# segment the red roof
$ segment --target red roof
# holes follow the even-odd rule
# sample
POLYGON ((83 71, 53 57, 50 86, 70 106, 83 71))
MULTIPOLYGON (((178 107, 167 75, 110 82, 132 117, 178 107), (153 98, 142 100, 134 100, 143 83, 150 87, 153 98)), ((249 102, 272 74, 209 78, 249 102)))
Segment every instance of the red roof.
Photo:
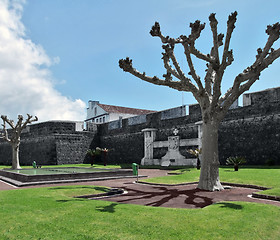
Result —
POLYGON ((130 108, 117 106, 101 104, 96 104, 99 106, 104 110, 109 113, 121 113, 125 114, 140 115, 152 113, 157 112, 155 111, 140 109, 130 108))

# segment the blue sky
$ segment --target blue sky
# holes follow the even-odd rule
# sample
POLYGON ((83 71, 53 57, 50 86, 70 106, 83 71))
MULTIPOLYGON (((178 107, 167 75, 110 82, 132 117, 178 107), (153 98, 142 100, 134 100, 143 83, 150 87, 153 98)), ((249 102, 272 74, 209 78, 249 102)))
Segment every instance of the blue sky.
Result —
MULTIPOLYGON (((151 36, 149 32, 155 21, 160 22, 163 34, 174 37, 190 34, 189 23, 198 19, 206 23, 206 27, 197 43, 197 47, 203 52, 208 53, 211 46, 211 36, 208 19, 210 13, 215 12, 219 23, 218 27, 220 32, 225 33, 227 17, 233 11, 238 11, 237 21, 230 48, 233 49, 235 61, 228 69, 225 75, 223 85, 223 92, 230 87, 235 76, 255 61, 256 49, 264 46, 267 38, 265 31, 267 25, 280 21, 280 2, 276 0, 263 1, 259 0, 251 1, 237 0, 233 1, 221 0, 169 0, 143 0, 139 1, 123 0, 36 0, 16 1, 0 0, 0 10, 7 9, 0 20, 0 31, 13 31, 11 40, 0 41, 4 50, 0 50, 0 56, 14 56, 18 65, 23 64, 20 68, 13 67, 13 79, 7 85, 16 86, 17 91, 13 87, 0 90, 0 98, 9 99, 0 103, 0 114, 5 114, 13 116, 19 113, 24 114, 28 112, 35 114, 42 120, 64 119, 73 120, 81 120, 85 118, 85 111, 88 100, 97 100, 101 103, 154 110, 162 110, 182 105, 182 93, 167 87, 160 87, 144 82, 121 70, 118 65, 118 60, 128 56, 133 59, 134 67, 141 71, 145 71, 149 75, 156 75, 160 77, 165 73, 161 58, 161 44, 159 39, 151 36), (5 46, 6 42, 14 42, 12 50, 5 46), (17 84, 25 80, 26 84, 17 84), (25 68, 31 69, 27 74, 25 68), (30 73, 33 80, 30 84, 30 73), (13 99, 15 95, 22 97, 13 99), (14 75, 20 69, 19 74, 14 75), (11 27, 10 22, 14 23, 11 27)), ((277 60, 271 67, 263 72, 260 79, 250 90, 251 92, 279 86, 280 80, 278 76, 280 60, 277 60)), ((179 47, 177 54, 177 58, 180 64, 185 67, 188 73, 184 55, 179 47)), ((202 78, 204 77, 205 64, 196 60, 196 67, 202 78)), ((190 93, 184 93, 184 104, 196 103, 190 93)), ((8 70, 12 68, 8 63, 5 68, 5 76, 12 76, 8 70)), ((0 85, 7 84, 7 78, 0 77, 0 85)), ((16 61, 10 60, 11 65, 16 61)), ((278 44, 273 48, 279 48, 278 44)))

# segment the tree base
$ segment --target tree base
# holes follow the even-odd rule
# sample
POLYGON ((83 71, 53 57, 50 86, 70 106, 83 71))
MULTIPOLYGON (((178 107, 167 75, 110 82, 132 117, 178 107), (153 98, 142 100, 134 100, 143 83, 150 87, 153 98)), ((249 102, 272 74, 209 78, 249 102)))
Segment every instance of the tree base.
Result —
POLYGON ((200 181, 197 188, 202 190, 211 191, 220 191, 224 190, 223 186, 221 185, 220 181, 216 181, 215 183, 212 183, 206 180, 204 181, 200 181))

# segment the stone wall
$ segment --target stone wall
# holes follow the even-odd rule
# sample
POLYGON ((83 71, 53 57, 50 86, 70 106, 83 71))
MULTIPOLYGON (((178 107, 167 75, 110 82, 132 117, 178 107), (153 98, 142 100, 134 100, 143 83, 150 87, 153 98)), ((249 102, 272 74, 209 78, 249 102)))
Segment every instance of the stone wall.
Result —
POLYGON ((249 164, 263 164, 268 161, 272 161, 276 164, 280 164, 280 101, 276 102, 270 102, 252 105, 232 110, 228 113, 224 121, 221 123, 219 131, 219 142, 220 160, 223 165, 227 157, 232 156, 244 156, 249 164))
MULTIPOLYGON (((200 120, 200 115, 192 115, 186 116, 185 106, 177 108, 171 109, 160 112, 145 115, 145 118, 142 116, 133 117, 133 121, 126 119, 121 120, 121 122, 117 121, 100 125, 98 125, 98 134, 100 141, 100 147, 110 149, 108 156, 109 163, 130 163, 135 162, 140 164, 141 160, 144 155, 144 138, 142 130, 146 128, 154 128, 158 129, 157 134, 156 141, 160 141, 167 140, 168 136, 172 135, 174 128, 178 128, 180 138, 190 138, 197 137, 197 128, 194 123, 200 120)), ((162 156, 167 152, 167 149, 157 149, 154 154, 156 159, 162 156)), ((186 149, 181 148, 182 154, 186 156, 186 149)))
MULTIPOLYGON (((80 122, 53 121, 47 122, 29 125, 21 135, 20 154, 20 165, 32 165, 33 160, 39 165, 49 165, 77 163, 81 163, 87 161, 86 152, 90 148, 96 132, 76 131, 81 129, 80 122)), ((2 140, 0 140, 0 164, 11 165, 11 146, 2 140)))
MULTIPOLYGON (((225 164, 226 158, 232 156, 244 156, 247 160, 247 164, 265 164, 268 160, 272 161, 276 164, 280 164, 280 98, 275 97, 279 92, 280 87, 276 89, 271 89, 256 93, 258 97, 251 93, 250 98, 255 99, 251 104, 244 107, 236 107, 230 110, 221 124, 219 130, 219 156, 221 164, 225 164), (271 100, 268 96, 274 96, 271 100)), ((130 163, 135 162, 140 163, 144 155, 144 137, 141 130, 147 128, 154 128, 158 129, 156 137, 156 141, 165 141, 171 135, 174 128, 179 130, 180 139, 193 138, 197 138, 197 127, 194 123, 201 120, 201 113, 199 105, 191 105, 189 108, 189 115, 185 115, 185 111, 180 108, 169 110, 170 116, 166 118, 166 113, 160 112, 142 116, 134 117, 133 120, 127 119, 110 123, 99 125, 98 135, 100 140, 99 145, 110 149, 109 158, 109 162, 114 163, 130 163)), ((154 158, 160 158, 166 153, 167 149, 154 149, 154 158)), ((187 149, 180 148, 180 153, 188 158, 187 149)))
MULTIPOLYGON (((148 128, 153 128, 157 129, 156 137, 155 141, 165 141, 172 135, 175 128, 179 130, 178 136, 182 139, 197 138, 198 132, 196 122, 201 121, 201 113, 199 105, 191 105, 189 108, 189 115, 186 115, 186 106, 184 106, 155 113, 138 116, 98 125, 93 125, 90 131, 82 131, 82 123, 60 121, 46 122, 29 125, 22 135, 22 139, 20 147, 20 161, 21 165, 31 165, 33 161, 43 165, 56 164, 79 163, 89 163, 89 157, 85 153, 89 148, 93 149, 97 147, 106 148, 110 150, 108 156, 108 163, 140 163, 144 155, 144 136, 142 130, 148 128)), ((244 107, 237 107, 230 110, 221 124, 219 130, 219 155, 221 163, 224 164, 227 157, 232 156, 244 156, 247 160, 247 164, 263 164, 268 160, 280 165, 280 105, 279 96, 280 88, 276 88, 250 94, 250 96, 245 96, 245 102, 244 107)), ((0 164, 11 165, 11 148, 9 144, 0 139, 0 164)), ((154 148, 154 158, 158 159, 166 154, 168 148, 154 148)), ((186 147, 180 147, 180 153, 185 157, 189 158, 186 147)), ((103 159, 97 159, 99 162, 103 159)))

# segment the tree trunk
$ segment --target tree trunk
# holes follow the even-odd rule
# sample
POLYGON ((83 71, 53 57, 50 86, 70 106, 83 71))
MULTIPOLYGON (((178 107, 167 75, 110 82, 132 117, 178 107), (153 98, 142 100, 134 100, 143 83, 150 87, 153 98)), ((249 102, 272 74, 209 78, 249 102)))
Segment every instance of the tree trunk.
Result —
POLYGON ((12 143, 12 169, 21 169, 19 162, 19 143, 12 143))
POLYGON ((219 124, 213 120, 208 122, 203 122, 202 144, 202 148, 201 167, 200 178, 198 186, 199 189, 214 191, 219 190, 217 191, 224 190, 222 186, 219 179, 219 169, 218 146, 218 128, 219 124))

